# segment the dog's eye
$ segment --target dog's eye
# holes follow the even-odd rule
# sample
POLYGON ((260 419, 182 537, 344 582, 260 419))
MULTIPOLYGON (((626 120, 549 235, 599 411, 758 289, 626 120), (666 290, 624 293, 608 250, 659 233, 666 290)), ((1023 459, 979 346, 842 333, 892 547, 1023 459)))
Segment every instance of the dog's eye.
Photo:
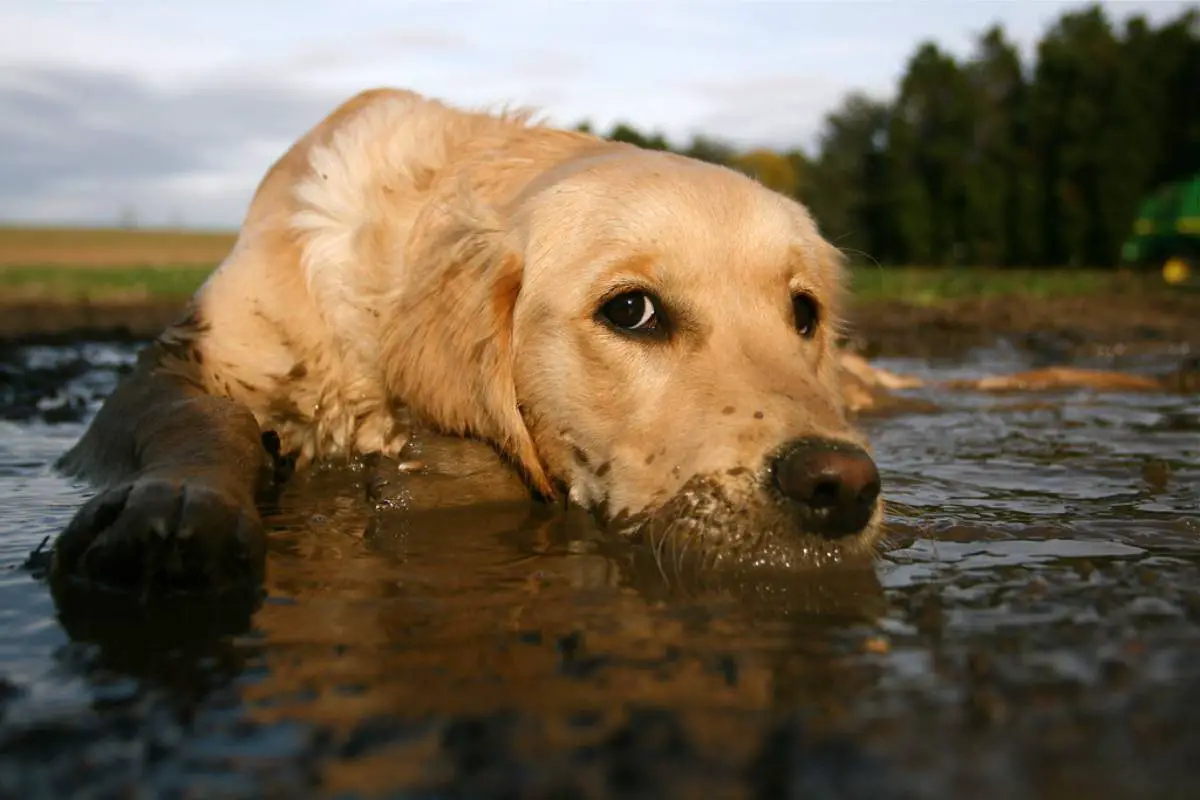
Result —
POLYGON ((644 292, 630 291, 618 295, 604 304, 600 310, 600 315, 612 325, 623 330, 641 332, 657 331, 660 327, 657 309, 653 298, 644 292))
POLYGON ((811 338, 815 333, 819 322, 816 301, 807 292, 794 295, 792 299, 795 325, 799 333, 806 338, 811 338))

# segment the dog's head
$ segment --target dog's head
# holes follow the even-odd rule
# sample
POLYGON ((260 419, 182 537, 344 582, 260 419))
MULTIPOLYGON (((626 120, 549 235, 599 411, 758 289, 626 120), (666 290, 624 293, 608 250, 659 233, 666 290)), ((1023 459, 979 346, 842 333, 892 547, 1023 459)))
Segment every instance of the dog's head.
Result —
POLYGON ((843 274, 839 253, 821 237, 804 208, 736 172, 669 154, 619 148, 560 166, 537 178, 509 207, 493 212, 467 211, 435 241, 424 242, 423 274, 402 298, 392 339, 393 390, 448 431, 481 435, 508 452, 544 495, 562 491, 625 533, 638 533, 715 560, 807 566, 872 549, 881 513, 879 472, 844 414, 834 347, 843 274))

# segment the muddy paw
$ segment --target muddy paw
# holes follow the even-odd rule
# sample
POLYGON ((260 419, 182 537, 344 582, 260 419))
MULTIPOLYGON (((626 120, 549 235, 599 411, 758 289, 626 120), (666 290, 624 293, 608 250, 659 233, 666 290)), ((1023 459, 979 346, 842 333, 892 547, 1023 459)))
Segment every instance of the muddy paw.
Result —
POLYGON ((50 571, 51 579, 71 578, 112 588, 147 593, 181 591, 217 591, 254 588, 262 581, 265 557, 265 540, 262 524, 253 505, 204 483, 155 478, 145 478, 103 491, 83 506, 55 543, 50 571))

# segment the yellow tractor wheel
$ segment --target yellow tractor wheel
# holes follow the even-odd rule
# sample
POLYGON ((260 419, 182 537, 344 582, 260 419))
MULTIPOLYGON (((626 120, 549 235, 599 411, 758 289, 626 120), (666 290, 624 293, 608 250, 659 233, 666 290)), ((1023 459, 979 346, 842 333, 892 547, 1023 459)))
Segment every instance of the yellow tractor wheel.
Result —
POLYGON ((1162 269, 1163 280, 1170 285, 1176 286, 1181 285, 1187 282, 1190 276, 1190 267, 1185 259, 1178 257, 1172 257, 1166 261, 1162 269))

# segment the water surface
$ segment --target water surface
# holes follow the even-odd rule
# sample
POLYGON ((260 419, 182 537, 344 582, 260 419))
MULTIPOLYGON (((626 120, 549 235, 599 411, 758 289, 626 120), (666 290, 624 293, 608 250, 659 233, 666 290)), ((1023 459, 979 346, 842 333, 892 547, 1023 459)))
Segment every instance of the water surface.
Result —
MULTIPOLYGON (((867 422, 884 476, 891 548, 874 567, 844 569, 815 578, 735 586, 668 583, 600 540, 585 519, 522 503, 423 515, 366 500, 366 469, 320 471, 296 480, 270 515, 269 597, 252 617, 168 616, 158 629, 129 616, 59 615, 45 585, 20 566, 34 547, 63 527, 87 491, 54 475, 47 465, 70 444, 134 352, 129 346, 85 345, 0 350, 0 797, 126 795, 139 785, 157 796, 591 796, 1016 797, 1183 797, 1200 771, 1200 541, 1200 397, 1070 393, 1047 396, 929 396, 942 410, 867 422)), ((943 361, 891 360, 884 365, 934 378, 1026 367, 1025 354, 999 345, 943 361)), ((1170 353, 1120 362, 1122 368, 1152 371, 1170 366, 1170 353)))

